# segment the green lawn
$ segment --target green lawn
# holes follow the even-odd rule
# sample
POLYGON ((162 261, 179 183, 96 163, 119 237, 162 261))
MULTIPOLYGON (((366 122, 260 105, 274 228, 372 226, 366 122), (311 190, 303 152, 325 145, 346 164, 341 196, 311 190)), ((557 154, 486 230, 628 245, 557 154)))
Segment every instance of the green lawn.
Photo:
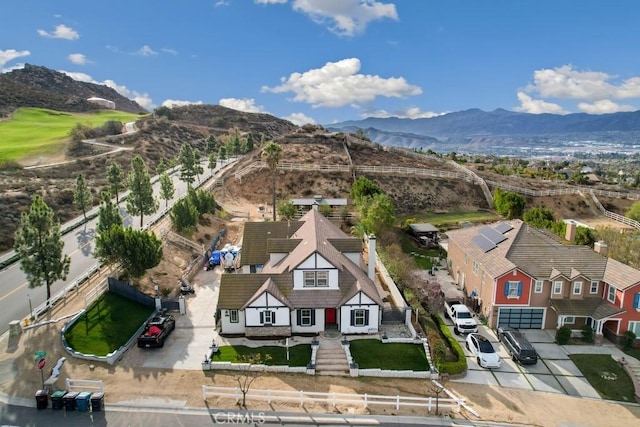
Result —
POLYGON ((10 120, 0 122, 0 160, 3 161, 20 159, 26 155, 55 153, 60 150, 71 129, 78 123, 86 123, 93 127, 102 126, 106 121, 113 120, 124 122, 136 121, 141 115, 111 110, 92 113, 70 113, 38 108, 21 108, 15 112, 10 120))
POLYGON ((111 292, 106 292, 89 309, 65 334, 65 338, 70 346, 78 352, 100 356, 104 356, 116 350, 126 343, 151 314, 155 308, 141 305, 131 300, 111 292))
POLYGON ((244 346, 223 346, 219 347, 219 352, 213 354, 211 361, 216 362, 226 361, 229 362, 241 362, 242 356, 252 356, 257 354, 270 356, 270 360, 264 360, 264 364, 269 365, 287 365, 293 367, 305 367, 311 360, 311 354, 312 352, 310 344, 300 344, 298 345, 289 347, 289 361, 286 360, 286 348, 283 346, 266 346, 255 348, 244 346))
POLYGON ((422 344, 390 343, 384 344, 378 340, 374 339, 358 339, 350 341, 350 349, 354 362, 358 363, 359 368, 366 369, 377 368, 389 370, 404 370, 425 371, 429 370, 429 366, 422 344))
POLYGON ((416 242, 405 232, 402 232, 401 237, 401 245, 403 252, 412 256, 414 259, 419 269, 431 269, 432 265, 431 258, 440 256, 440 249, 432 249, 420 248, 416 242))
MULTIPOLYGON (((421 223, 423 222, 430 223, 436 227, 440 227, 449 224, 456 224, 461 221, 484 222, 496 221, 502 218, 498 215, 490 211, 482 210, 477 211, 453 211, 441 213, 426 212, 423 214, 417 214, 411 215, 411 218, 415 218, 416 222, 421 223)), ((407 218, 401 218, 401 223, 407 218)))
POLYGON ((593 387, 597 390, 601 397, 605 399, 629 402, 635 402, 634 393, 634 387, 632 381, 622 367, 609 355, 573 354, 570 358, 593 387))

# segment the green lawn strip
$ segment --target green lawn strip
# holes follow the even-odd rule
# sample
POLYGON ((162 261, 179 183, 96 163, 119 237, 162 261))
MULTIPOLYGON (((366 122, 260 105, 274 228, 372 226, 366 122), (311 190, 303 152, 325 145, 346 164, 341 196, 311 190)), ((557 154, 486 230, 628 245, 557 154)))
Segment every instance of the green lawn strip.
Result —
POLYGON ((430 258, 440 256, 440 249, 433 249, 419 248, 413 240, 408 234, 403 232, 401 236, 401 246, 403 251, 413 257, 417 266, 421 269, 431 269, 433 264, 430 258))
POLYGON ((350 350, 354 361, 358 364, 360 369, 372 369, 377 368, 385 370, 404 370, 425 371, 429 370, 429 366, 422 344, 394 343, 383 343, 375 339, 358 339, 350 341, 350 350))
POLYGON ((640 348, 631 348, 633 349, 623 350, 623 351, 630 356, 640 361, 640 348))
POLYGON ((94 113, 69 113, 37 108, 23 108, 18 110, 13 114, 11 119, 0 122, 0 157, 2 161, 18 159, 26 155, 54 153, 60 149, 72 128, 78 123, 88 124, 92 127, 102 126, 106 121, 114 120, 124 122, 136 121, 141 115, 117 111, 101 111, 94 113))
POLYGON ((219 352, 213 354, 211 358, 212 362, 228 362, 237 363, 241 362, 243 356, 252 356, 258 354, 262 356, 264 365, 287 365, 293 367, 305 367, 311 360, 311 354, 312 352, 310 344, 301 344, 289 347, 289 362, 286 358, 286 348, 283 346, 266 346, 254 348, 240 345, 236 346, 223 346, 219 347, 219 352), (270 356, 270 360, 265 360, 266 355, 270 356))
MULTIPOLYGON (((480 222, 498 221, 501 217, 493 212, 485 210, 480 210, 478 211, 455 211, 439 213, 427 212, 420 214, 411 215, 411 218, 414 218, 416 223, 430 223, 436 227, 440 227, 449 224, 457 224, 461 221, 480 222)), ((407 218, 400 218, 402 224, 407 218)))
POLYGON ((144 306, 136 302, 111 292, 107 292, 100 297, 89 309, 65 334, 65 338, 70 347, 81 353, 104 356, 118 349, 130 339, 154 310, 153 307, 144 306))
POLYGON ((635 402, 633 382, 618 362, 609 355, 573 354, 570 357, 577 367, 589 382, 604 399, 628 402, 635 402), (613 378, 608 379, 604 377, 613 378))

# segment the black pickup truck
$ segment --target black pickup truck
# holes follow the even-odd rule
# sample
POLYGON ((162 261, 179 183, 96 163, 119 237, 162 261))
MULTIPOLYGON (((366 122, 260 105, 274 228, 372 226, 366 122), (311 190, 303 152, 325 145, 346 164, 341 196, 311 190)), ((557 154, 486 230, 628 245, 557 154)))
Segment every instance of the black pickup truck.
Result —
POLYGON ((175 328, 175 320, 173 316, 165 314, 160 314, 155 316, 145 325, 145 329, 142 335, 138 337, 137 344, 139 348, 158 348, 163 347, 166 339, 175 328))

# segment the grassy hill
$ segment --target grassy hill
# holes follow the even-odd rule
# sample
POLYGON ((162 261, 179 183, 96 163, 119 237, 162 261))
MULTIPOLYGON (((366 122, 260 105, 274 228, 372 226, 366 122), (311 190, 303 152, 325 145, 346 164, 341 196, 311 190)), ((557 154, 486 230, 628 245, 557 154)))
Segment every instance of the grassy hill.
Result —
POLYGON ((14 113, 11 118, 0 122, 0 161, 17 160, 26 155, 45 154, 55 153, 60 150, 69 134, 70 130, 78 123, 85 123, 93 127, 97 127, 111 120, 125 122, 135 121, 141 117, 137 114, 110 110, 91 113, 70 113, 38 108, 21 108, 14 113))

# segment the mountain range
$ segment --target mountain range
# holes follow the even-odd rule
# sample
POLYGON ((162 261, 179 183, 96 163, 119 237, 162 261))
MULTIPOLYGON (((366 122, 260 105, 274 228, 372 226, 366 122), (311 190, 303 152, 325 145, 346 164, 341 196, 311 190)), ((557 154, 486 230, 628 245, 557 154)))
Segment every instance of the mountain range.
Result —
POLYGON ((430 118, 410 119, 392 117, 388 118, 368 118, 356 121, 348 121, 326 125, 329 130, 353 132, 363 130, 372 141, 385 145, 399 146, 413 149, 422 148, 437 151, 463 151, 481 153, 510 154, 514 151, 540 150, 549 151, 567 145, 579 150, 590 151, 593 145, 600 147, 604 152, 617 145, 628 146, 637 142, 640 131, 640 111, 593 115, 581 113, 563 115, 518 113, 501 109, 488 112, 477 109, 470 109, 430 118))
POLYGON ((134 101, 123 96, 113 89, 106 86, 88 82, 77 81, 65 74, 40 66, 25 64, 24 68, 13 70, 7 73, 0 74, 0 116, 7 114, 16 108, 25 107, 37 107, 70 112, 84 112, 93 111, 104 108, 86 100, 94 96, 115 102, 116 110, 143 114, 149 112, 134 101))

